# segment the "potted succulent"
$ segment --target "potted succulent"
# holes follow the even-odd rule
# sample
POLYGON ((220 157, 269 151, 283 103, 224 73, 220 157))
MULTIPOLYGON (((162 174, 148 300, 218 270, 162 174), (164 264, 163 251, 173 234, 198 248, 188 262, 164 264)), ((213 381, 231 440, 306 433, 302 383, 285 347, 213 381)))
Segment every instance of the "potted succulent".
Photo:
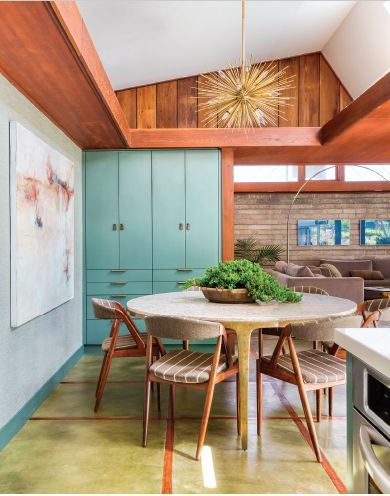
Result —
POLYGON ((281 285, 276 278, 265 272, 258 263, 243 259, 233 261, 221 262, 216 266, 209 267, 206 271, 204 278, 192 279, 186 282, 184 286, 186 288, 195 285, 201 287, 204 295, 210 301, 222 303, 246 303, 258 301, 267 303, 272 301, 287 302, 299 302, 303 296, 294 292, 290 289, 281 285))

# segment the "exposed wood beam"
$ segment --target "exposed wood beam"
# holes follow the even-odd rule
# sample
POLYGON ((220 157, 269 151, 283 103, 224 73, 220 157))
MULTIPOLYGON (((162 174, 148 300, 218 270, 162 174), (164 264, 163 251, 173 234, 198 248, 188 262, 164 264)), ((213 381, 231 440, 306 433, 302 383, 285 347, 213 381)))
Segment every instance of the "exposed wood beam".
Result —
MULTIPOLYGON (((322 127, 321 132, 321 143, 327 144, 338 138, 349 129, 356 124, 363 125, 362 121, 368 118, 383 119, 390 120, 390 72, 389 72, 361 95, 348 106, 322 127)), ((360 132, 363 132, 363 128, 361 128, 360 132)))
POLYGON ((287 128, 277 128, 265 127, 267 128, 245 129, 196 128, 190 129, 141 129, 129 131, 131 148, 155 148, 218 147, 222 148, 227 147, 287 147, 320 147, 319 134, 319 128, 287 128))
POLYGON ((83 148, 121 148, 127 146, 125 118, 95 50, 75 3, 71 2, 58 2, 24 1, 18 2, 6 1, 0 3, 0 72, 10 81, 77 144, 83 148))
MULTIPOLYGON (((370 191, 375 192, 390 191, 390 183, 378 181, 356 182, 333 181, 319 180, 317 181, 313 181, 307 184, 302 193, 307 193, 346 192, 365 192, 370 191)), ((304 181, 297 181, 299 182, 283 183, 234 183, 234 192, 239 193, 284 193, 296 193, 304 183, 304 181)))
POLYGON ((222 198, 222 260, 225 261, 234 259, 234 187, 233 164, 233 150, 228 148, 222 149, 222 162, 221 166, 222 170, 222 180, 221 182, 222 198))

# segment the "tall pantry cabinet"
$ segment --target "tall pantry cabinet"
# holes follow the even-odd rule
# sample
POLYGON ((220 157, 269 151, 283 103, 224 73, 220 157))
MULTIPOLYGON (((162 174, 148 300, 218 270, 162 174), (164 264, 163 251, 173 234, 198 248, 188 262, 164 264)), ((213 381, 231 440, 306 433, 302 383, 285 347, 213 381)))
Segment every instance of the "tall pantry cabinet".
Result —
MULTIPOLYGON (((220 259, 221 234, 220 151, 213 149, 190 150, 155 150, 91 151, 85 153, 85 231, 86 345, 100 344, 108 334, 109 322, 94 319, 90 299, 96 297, 115 299, 125 305, 128 300, 143 295, 180 290, 182 282, 189 278, 202 276, 206 268, 217 263, 220 259)), ((142 321, 136 323, 142 328, 142 321)))

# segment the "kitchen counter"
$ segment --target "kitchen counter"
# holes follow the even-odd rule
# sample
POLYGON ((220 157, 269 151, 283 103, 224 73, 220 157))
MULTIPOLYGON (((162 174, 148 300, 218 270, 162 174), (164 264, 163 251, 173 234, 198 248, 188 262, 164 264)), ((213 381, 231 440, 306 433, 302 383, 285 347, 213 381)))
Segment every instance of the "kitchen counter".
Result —
POLYGON ((353 355, 355 356, 377 371, 388 377, 390 376, 390 328, 357 328, 335 329, 335 339, 336 343, 353 355))

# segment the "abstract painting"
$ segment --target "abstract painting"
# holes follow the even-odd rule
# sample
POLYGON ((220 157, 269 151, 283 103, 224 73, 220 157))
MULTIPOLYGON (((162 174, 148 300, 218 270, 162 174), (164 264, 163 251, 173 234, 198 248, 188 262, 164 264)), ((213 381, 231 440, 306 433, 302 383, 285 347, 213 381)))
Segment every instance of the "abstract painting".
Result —
POLYGON ((390 219, 367 219, 360 221, 360 245, 390 245, 390 219))
POLYGON ((20 124, 12 121, 10 127, 10 191, 11 213, 11 326, 16 327, 50 311, 54 308, 73 298, 74 294, 74 163, 20 124))

